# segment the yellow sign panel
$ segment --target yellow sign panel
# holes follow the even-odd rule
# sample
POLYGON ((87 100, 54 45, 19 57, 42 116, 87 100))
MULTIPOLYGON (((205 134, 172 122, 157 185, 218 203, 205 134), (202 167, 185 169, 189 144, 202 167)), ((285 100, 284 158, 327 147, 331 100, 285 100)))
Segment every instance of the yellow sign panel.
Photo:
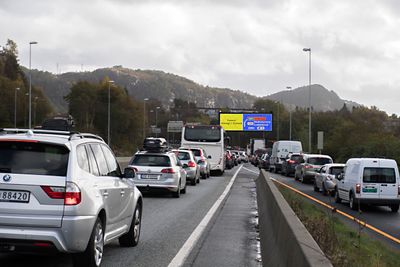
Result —
POLYGON ((243 114, 225 114, 221 113, 220 116, 220 124, 224 129, 226 131, 243 131, 243 114))

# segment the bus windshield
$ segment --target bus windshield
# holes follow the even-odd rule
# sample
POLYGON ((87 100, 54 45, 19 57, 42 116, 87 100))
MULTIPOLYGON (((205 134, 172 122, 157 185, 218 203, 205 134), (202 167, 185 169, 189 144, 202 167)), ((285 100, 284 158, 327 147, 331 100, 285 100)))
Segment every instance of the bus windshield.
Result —
POLYGON ((221 141, 221 128, 217 126, 187 126, 189 127, 185 127, 185 130, 184 139, 188 141, 205 142, 217 142, 221 141))

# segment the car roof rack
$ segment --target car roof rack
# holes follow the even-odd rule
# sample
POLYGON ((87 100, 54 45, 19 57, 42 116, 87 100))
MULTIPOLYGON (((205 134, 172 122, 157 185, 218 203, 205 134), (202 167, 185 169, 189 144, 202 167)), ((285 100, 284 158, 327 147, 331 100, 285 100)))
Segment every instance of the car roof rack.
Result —
POLYGON ((70 141, 76 138, 81 138, 79 139, 86 138, 91 138, 99 140, 104 141, 100 136, 94 134, 88 133, 81 133, 74 131, 62 131, 52 130, 32 129, 28 129, 8 128, 1 128, 0 130, 0 134, 11 134, 28 133, 30 132, 34 134, 49 134, 56 135, 69 136, 69 141, 70 141))

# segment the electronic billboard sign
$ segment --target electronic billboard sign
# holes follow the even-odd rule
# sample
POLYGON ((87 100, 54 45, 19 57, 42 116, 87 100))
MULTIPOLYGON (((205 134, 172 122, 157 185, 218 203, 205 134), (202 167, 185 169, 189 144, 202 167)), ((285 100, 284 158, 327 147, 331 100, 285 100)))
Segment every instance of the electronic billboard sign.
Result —
POLYGON ((272 131, 272 114, 254 113, 219 113, 219 120, 220 124, 224 129, 226 131, 272 131))

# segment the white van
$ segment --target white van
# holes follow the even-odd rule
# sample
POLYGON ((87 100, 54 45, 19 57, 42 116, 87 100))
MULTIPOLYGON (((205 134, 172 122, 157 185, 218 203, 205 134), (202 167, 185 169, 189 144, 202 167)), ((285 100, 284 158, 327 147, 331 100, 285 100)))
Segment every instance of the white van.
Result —
POLYGON ((300 141, 276 141, 273 145, 270 160, 270 165, 269 169, 271 172, 271 170, 275 172, 280 172, 282 168, 282 162, 286 159, 289 154, 296 153, 301 153, 302 151, 302 145, 300 141))
POLYGON ((357 210, 360 204, 367 204, 379 206, 389 206, 393 212, 397 212, 399 210, 400 200, 400 182, 399 173, 396 161, 391 159, 371 158, 354 158, 348 160, 344 169, 344 173, 336 177, 337 183, 337 187, 335 191, 335 200, 338 204, 343 200, 350 202, 350 208, 357 210))

